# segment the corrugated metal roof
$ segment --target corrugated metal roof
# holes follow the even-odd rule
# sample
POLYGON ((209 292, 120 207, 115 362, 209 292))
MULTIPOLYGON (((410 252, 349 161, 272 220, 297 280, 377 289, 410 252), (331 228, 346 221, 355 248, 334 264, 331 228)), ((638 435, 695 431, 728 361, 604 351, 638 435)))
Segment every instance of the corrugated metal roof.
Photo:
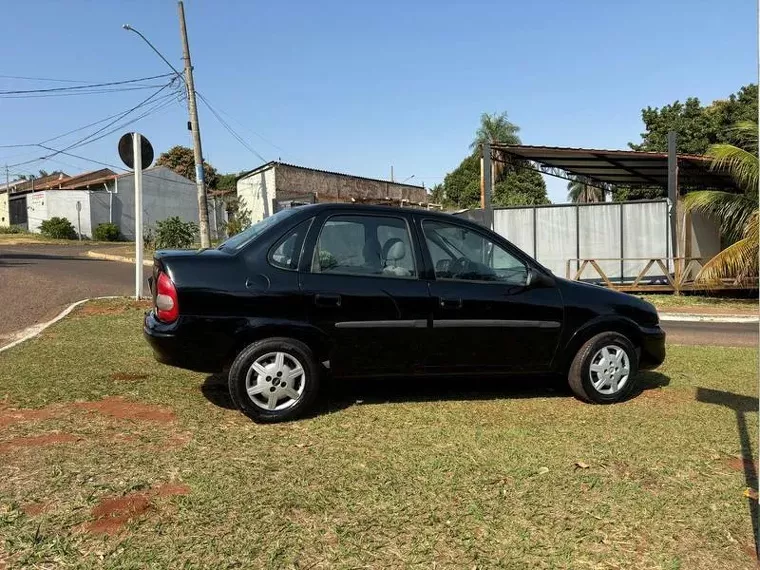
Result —
MULTIPOLYGON (((514 158, 532 161, 546 167, 559 169, 574 175, 587 177, 602 183, 629 186, 652 186, 667 187, 668 173, 668 153, 583 148, 521 145, 505 145, 493 144, 492 148, 514 158)), ((732 190, 736 189, 734 181, 727 173, 710 170, 710 158, 698 155, 678 154, 679 176, 679 188, 706 188, 732 190)))

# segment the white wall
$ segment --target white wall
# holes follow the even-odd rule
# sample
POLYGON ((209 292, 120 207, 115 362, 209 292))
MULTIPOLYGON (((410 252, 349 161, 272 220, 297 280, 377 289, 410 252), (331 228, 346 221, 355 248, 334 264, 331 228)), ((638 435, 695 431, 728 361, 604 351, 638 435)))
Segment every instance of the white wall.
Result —
POLYGON ((10 227, 10 215, 8 197, 8 192, 4 192, 0 194, 0 227, 10 227))
POLYGON ((272 200, 276 198, 275 175, 275 168, 274 166, 269 169, 246 176, 237 181, 237 196, 245 202, 244 207, 251 211, 251 219, 253 224, 271 215, 272 200))
POLYGON ((27 199, 28 221, 30 231, 39 232, 41 222, 57 216, 68 219, 76 230, 81 232, 82 236, 91 237, 92 233, 90 206, 90 192, 86 190, 49 190, 28 194, 27 199), (77 202, 82 206, 78 217, 77 202), (81 220, 81 230, 78 221, 81 220))
MULTIPOLYGON (((175 216, 186 222, 190 221, 198 223, 198 203, 195 183, 177 174, 165 167, 156 167, 143 171, 143 227, 155 228, 156 222, 175 216)), ((118 191, 113 198, 113 223, 118 225, 123 236, 131 240, 135 239, 134 223, 134 175, 130 174, 118 177, 118 191)))

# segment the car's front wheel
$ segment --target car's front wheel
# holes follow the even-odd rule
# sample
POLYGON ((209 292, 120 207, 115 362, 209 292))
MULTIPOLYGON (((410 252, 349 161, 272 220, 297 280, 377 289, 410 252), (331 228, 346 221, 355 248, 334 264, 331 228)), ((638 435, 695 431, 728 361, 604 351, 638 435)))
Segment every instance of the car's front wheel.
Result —
POLYGON ((237 356, 230 369, 228 382, 231 398, 238 409, 256 422, 269 423, 294 419, 304 414, 312 404, 317 394, 319 386, 319 367, 310 348, 302 342, 287 338, 271 338, 252 343, 237 356))
POLYGON ((625 399, 630 395, 634 387, 634 380, 638 367, 637 354, 634 346, 628 338, 617 332, 606 332, 597 335, 588 340, 577 353, 569 369, 568 379, 571 389, 578 398, 593 403, 614 403, 625 399))

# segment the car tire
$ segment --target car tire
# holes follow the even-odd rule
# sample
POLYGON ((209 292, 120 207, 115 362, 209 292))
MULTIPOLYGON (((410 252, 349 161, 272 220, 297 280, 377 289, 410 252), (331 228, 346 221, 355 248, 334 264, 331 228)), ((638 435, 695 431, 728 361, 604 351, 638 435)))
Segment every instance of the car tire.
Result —
POLYGON ((293 338, 270 338, 255 342, 241 351, 232 364, 228 378, 228 385, 231 398, 235 406, 243 413, 257 423, 272 423, 296 419, 304 415, 311 408, 319 389, 321 371, 311 349, 305 344, 293 338), (274 407, 270 404, 274 400, 274 407))
POLYGON ((583 344, 573 360, 568 373, 568 382, 571 389, 578 398, 587 402, 601 404, 615 403, 626 399, 634 389, 635 377, 638 370, 638 358, 636 349, 628 338, 618 332, 606 332, 596 335, 583 344))

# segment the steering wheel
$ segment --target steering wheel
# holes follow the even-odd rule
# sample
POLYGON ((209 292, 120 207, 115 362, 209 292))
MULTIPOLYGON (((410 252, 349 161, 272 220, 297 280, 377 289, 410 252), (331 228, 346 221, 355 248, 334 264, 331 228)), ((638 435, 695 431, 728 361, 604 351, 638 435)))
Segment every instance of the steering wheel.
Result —
POLYGON ((469 268, 470 262, 468 258, 464 257, 460 257, 454 261, 451 265, 450 269, 450 273, 454 276, 467 272, 469 268))

